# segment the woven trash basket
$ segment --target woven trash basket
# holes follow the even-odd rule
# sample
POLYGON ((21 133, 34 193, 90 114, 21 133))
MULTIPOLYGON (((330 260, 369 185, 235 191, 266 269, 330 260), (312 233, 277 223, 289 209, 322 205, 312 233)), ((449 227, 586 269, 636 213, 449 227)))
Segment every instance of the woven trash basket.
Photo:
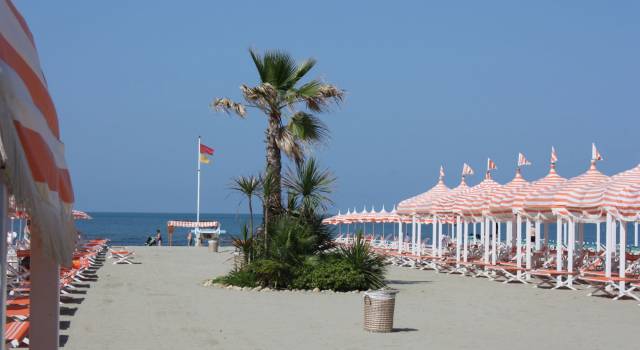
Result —
POLYGON ((364 293, 364 330, 372 332, 391 332, 393 329, 393 323, 396 295, 399 291, 388 289, 381 289, 383 290, 372 291, 364 293))

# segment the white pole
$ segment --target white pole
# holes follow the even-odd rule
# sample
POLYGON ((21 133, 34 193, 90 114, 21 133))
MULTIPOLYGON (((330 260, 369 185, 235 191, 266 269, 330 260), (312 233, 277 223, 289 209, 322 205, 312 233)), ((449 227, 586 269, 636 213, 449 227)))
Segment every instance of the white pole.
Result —
MULTIPOLYGON (((516 214, 516 262, 518 269, 522 268, 522 256, 521 252, 522 248, 522 218, 520 214, 516 214)), ((517 277, 520 278, 521 274, 521 270, 518 270, 517 273, 517 277)))
POLYGON ((596 251, 599 252, 601 251, 601 241, 600 222, 599 222, 597 223, 596 224, 596 251))
POLYGON ((440 221, 438 223, 438 256, 441 257, 443 252, 442 244, 443 238, 443 223, 444 222, 440 221))
POLYGON ((436 256, 437 254, 437 227, 438 225, 437 218, 434 214, 432 221, 432 256, 436 256))
POLYGON ((493 229, 492 244, 491 251, 492 264, 496 265, 497 261, 497 246, 498 238, 500 234, 500 225, 494 221, 492 219, 491 224, 491 225, 493 229))
POLYGON ((411 250, 412 254, 416 254, 416 238, 417 230, 416 217, 414 214, 412 217, 412 221, 411 240, 411 250))
POLYGON ((477 243, 477 239, 476 232, 477 223, 473 222, 472 225, 473 229, 472 227, 473 239, 473 243, 475 244, 477 243))
MULTIPOLYGON (((557 218, 556 235, 556 271, 562 271, 563 266, 562 261, 562 236, 563 226, 562 219, 559 215, 557 218)), ((562 278, 559 274, 557 277, 557 285, 560 286, 562 282, 562 278)))
POLYGON ((639 241, 638 222, 637 221, 635 222, 634 223, 634 246, 636 246, 637 248, 639 241))
POLYGON ((402 222, 400 219, 398 222, 399 231, 398 232, 398 252, 401 253, 402 253, 403 249, 403 237, 402 222))
POLYGON ((485 221, 485 230, 484 251, 484 255, 485 261, 489 262, 489 250, 491 233, 493 230, 493 226, 492 228, 491 221, 487 218, 483 221, 485 221))
POLYGON ((418 226, 417 245, 417 253, 418 255, 422 255, 422 244, 421 240, 422 234, 422 223, 420 222, 418 222, 418 226))
MULTIPOLYGON (((460 259, 462 241, 461 228, 461 217, 459 216, 457 217, 456 236, 456 262, 459 263, 460 259)), ((458 269, 459 268, 459 264, 457 264, 458 269)))
POLYGON ((463 251, 463 259, 466 263, 467 262, 468 256, 468 222, 466 221, 464 221, 464 234, 463 238, 464 242, 463 241, 464 246, 463 251))
MULTIPOLYGON (((526 231, 525 235, 526 243, 526 251, 525 253, 526 257, 525 266, 527 270, 531 270, 532 264, 532 256, 531 251, 532 253, 531 237, 530 233, 533 228, 533 226, 531 220, 527 219, 526 222, 526 231)), ((527 278, 529 278, 529 272, 527 271, 527 278)))
MULTIPOLYGON (((575 227, 576 225, 573 219, 568 219, 568 256, 567 269, 569 272, 573 272, 574 262, 575 238, 575 227)), ((571 287, 572 285, 572 281, 573 277, 570 275, 567 276, 568 282, 568 286, 571 287)))
MULTIPOLYGON (((620 221, 620 244, 619 267, 619 275, 621 278, 625 278, 626 262, 626 227, 627 223, 624 221, 620 221)), ((619 285, 619 291, 620 295, 623 295, 625 291, 625 282, 620 280, 619 285)))
MULTIPOLYGON (((485 230, 485 224, 484 220, 481 220, 480 225, 480 241, 483 246, 485 242, 485 240, 484 242, 485 230)), ((486 255, 483 254, 483 262, 488 263, 486 255)))
POLYGON ((535 221, 535 250, 538 251, 540 250, 541 246, 541 223, 539 219, 535 221))
MULTIPOLYGON (((197 193, 196 214, 196 220, 199 224, 200 210, 200 175, 201 167, 200 154, 201 142, 201 138, 202 137, 198 136, 197 157, 197 193)), ((197 227, 196 230, 197 232, 197 227)))
POLYGON ((612 250, 613 248, 611 236, 612 236, 612 217, 610 213, 607 213, 606 217, 605 238, 606 242, 605 257, 605 277, 611 277, 612 265, 612 250))
POLYGON ((513 228, 512 221, 507 221, 506 225, 507 235, 506 240, 508 248, 512 248, 513 246, 513 228))

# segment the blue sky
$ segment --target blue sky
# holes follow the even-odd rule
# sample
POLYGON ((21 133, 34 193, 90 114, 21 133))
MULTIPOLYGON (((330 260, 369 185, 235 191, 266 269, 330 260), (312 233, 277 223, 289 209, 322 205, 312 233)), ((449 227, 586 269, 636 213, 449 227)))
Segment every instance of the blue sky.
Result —
POLYGON ((212 112, 207 105, 216 96, 239 98, 240 83, 256 84, 257 76, 246 49, 285 49, 299 59, 314 57, 319 62, 311 74, 348 90, 345 104, 323 117, 331 131, 331 141, 314 151, 315 156, 338 177, 333 198, 337 208, 389 205, 425 190, 435 183, 440 164, 445 165, 447 185, 457 185, 463 161, 473 165, 477 175, 468 182, 478 183, 489 156, 499 165, 493 177, 503 184, 512 178, 518 152, 524 152, 534 164, 523 171, 526 178, 537 179, 547 172, 550 146, 555 145, 560 159, 557 169, 565 177, 576 176, 588 167, 591 143, 595 141, 605 159, 598 167, 608 175, 630 168, 640 163, 639 113, 640 51, 640 7, 637 2, 573 1, 514 2, 510 1, 366 2, 326 1, 322 2, 200 1, 170 2, 157 1, 53 2, 15 1, 33 30, 49 85, 57 106, 78 208, 96 211, 188 212, 195 210, 196 136, 202 135, 206 144, 216 149, 215 161, 203 169, 202 206, 205 212, 243 212, 247 210, 228 189, 232 176, 259 172, 264 166, 264 116, 253 112, 244 121, 212 112))

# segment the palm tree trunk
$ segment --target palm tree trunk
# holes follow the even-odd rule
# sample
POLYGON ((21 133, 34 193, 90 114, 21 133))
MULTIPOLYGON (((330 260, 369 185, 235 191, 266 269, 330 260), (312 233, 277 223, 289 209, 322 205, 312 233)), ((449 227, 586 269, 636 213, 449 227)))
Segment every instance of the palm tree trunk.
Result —
POLYGON ((254 236, 253 223, 253 219, 252 200, 250 195, 249 197, 249 204, 250 218, 250 222, 251 242, 251 254, 250 260, 253 260, 254 250, 254 236))
POLYGON ((273 190, 268 199, 267 200, 267 206, 266 210, 268 215, 270 216, 279 214, 282 210, 281 191, 281 152, 278 146, 277 141, 278 133, 280 125, 280 112, 272 112, 269 118, 269 123, 266 135, 266 152, 267 172, 271 173, 273 184, 273 190))

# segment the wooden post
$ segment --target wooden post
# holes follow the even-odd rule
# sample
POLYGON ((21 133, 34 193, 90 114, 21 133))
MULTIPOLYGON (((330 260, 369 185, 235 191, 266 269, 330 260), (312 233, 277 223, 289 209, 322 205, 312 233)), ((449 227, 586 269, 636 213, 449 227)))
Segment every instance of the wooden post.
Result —
POLYGON ((39 234, 34 234, 31 240, 31 259, 30 263, 31 277, 31 288, 30 301, 31 309, 29 339, 30 337, 30 349, 35 350, 49 350, 58 348, 59 338, 59 265, 50 257, 45 254, 43 245, 39 234))

